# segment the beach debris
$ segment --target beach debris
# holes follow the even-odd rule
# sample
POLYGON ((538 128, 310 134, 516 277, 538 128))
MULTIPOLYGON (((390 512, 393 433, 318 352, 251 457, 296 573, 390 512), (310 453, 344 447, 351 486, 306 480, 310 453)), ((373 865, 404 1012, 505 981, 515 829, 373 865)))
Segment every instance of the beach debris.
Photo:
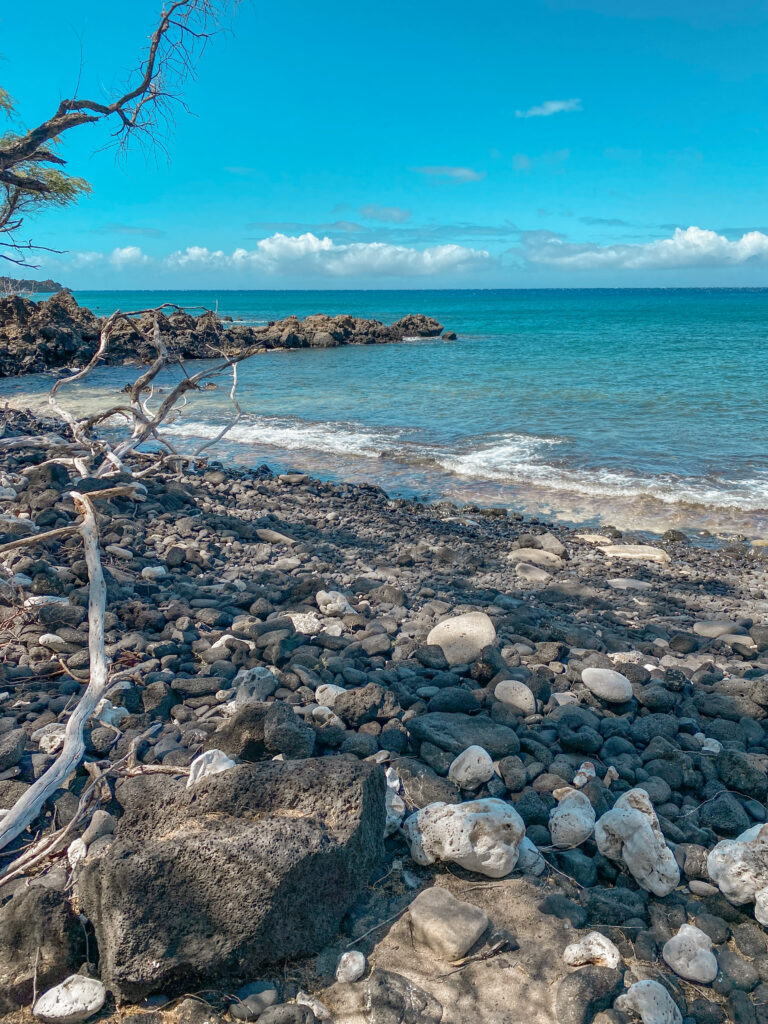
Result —
POLYGON ((235 762, 220 750, 216 749, 211 749, 199 755, 191 762, 187 784, 188 789, 205 778, 225 771, 236 766, 235 762))

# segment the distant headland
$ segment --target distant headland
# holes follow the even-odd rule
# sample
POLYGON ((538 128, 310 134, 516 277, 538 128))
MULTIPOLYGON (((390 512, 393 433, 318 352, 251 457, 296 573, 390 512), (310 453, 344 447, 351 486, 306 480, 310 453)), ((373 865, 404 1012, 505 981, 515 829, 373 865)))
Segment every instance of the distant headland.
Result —
POLYGON ((50 279, 42 281, 38 281, 27 279, 16 279, 5 276, 0 276, 0 294, 54 293, 63 290, 63 285, 50 279))

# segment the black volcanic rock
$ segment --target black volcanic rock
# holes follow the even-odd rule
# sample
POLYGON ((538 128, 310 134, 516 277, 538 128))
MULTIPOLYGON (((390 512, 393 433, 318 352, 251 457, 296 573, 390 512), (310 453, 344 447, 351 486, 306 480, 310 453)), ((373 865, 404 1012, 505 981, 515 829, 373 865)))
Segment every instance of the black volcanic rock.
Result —
MULTIPOLYGON (((239 354, 245 350, 262 351, 283 348, 324 348, 355 344, 382 344, 399 342, 407 337, 438 337, 444 328, 436 319, 413 313, 390 325, 347 315, 314 314, 302 320, 292 316, 261 326, 231 325, 211 311, 195 316, 180 310, 147 314, 131 322, 123 321, 114 326, 104 361, 109 364, 150 362, 157 356, 152 342, 155 320, 159 323, 162 340, 172 354, 188 359, 208 358, 222 351, 229 355, 239 354)), ((63 290, 43 302, 35 302, 19 294, 0 299, 0 377, 82 365, 90 360, 98 346, 103 320, 79 305, 69 291, 63 290)))

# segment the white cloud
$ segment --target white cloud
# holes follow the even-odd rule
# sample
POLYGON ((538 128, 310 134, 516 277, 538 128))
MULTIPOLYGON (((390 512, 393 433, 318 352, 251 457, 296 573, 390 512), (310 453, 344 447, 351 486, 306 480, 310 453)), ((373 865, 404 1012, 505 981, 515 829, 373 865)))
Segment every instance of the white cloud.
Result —
POLYGON ((758 231, 751 231, 732 241, 714 231, 692 226, 686 229, 676 228, 671 237, 640 244, 614 244, 603 246, 567 242, 561 237, 548 234, 530 233, 524 240, 524 256, 529 262, 567 269, 582 270, 605 269, 626 269, 630 270, 743 265, 749 262, 768 262, 768 235, 758 231))
POLYGON ((109 256, 109 261, 119 269, 128 266, 132 266, 146 264, 150 262, 150 258, 142 252, 140 248, 136 246, 116 247, 109 256))
MULTIPOLYGON (((318 237, 310 232, 295 236, 276 233, 257 242, 254 249, 238 248, 229 254, 221 249, 213 250, 200 246, 192 246, 172 253, 158 262, 162 268, 181 271, 198 270, 253 272, 276 275, 307 274, 331 277, 362 276, 426 276, 442 273, 460 272, 470 268, 487 264, 491 259, 489 252, 455 244, 443 244, 421 249, 381 242, 359 242, 338 244, 329 237, 318 237)), ((117 267, 149 263, 150 259, 134 246, 99 257, 117 267)), ((89 254, 88 261, 79 265, 92 265, 97 254, 89 254)))
POLYGON ((417 173, 429 176, 446 177, 461 182, 473 182, 481 180, 485 177, 485 172, 478 171, 472 168, 460 166, 450 166, 441 165, 437 166, 424 166, 411 168, 411 170, 417 173))
POLYGON ((109 254, 96 251, 85 251, 69 254, 65 262, 76 268, 82 268, 95 266, 106 261, 119 269, 131 265, 139 265, 149 263, 149 257, 145 255, 138 246, 127 246, 114 248, 109 254))
POLYGON ((525 110, 516 110, 514 115, 518 118, 548 117, 561 112, 573 112, 582 111, 581 101, 578 97, 566 100, 549 100, 525 110))
POLYGON ((374 204, 369 204, 360 208, 359 213, 363 218, 389 223, 405 223, 410 219, 412 211, 394 206, 385 206, 374 204))

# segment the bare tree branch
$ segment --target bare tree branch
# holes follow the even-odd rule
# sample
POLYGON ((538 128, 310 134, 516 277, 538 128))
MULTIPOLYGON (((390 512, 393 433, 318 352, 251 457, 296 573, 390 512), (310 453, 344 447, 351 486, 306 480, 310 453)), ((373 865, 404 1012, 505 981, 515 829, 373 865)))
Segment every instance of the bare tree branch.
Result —
MULTIPOLYGON (((163 137, 173 124, 172 112, 175 104, 187 109, 180 95, 185 82, 195 75, 197 64, 209 39, 219 30, 224 12, 235 7, 239 0, 170 0, 163 8, 144 56, 119 95, 106 102, 78 97, 79 76, 74 98, 62 99, 52 116, 33 128, 23 132, 6 132, 0 139, 0 232, 8 236, 22 225, 23 215, 48 203, 63 205, 73 202, 89 188, 87 182, 57 170, 67 162, 54 150, 67 132, 82 125, 105 121, 114 124, 110 142, 123 153, 134 139, 154 147, 163 147, 163 137)), ((0 113, 10 116, 14 109, 10 97, 0 88, 0 113)), ((31 266, 22 257, 0 252, 0 257, 20 266, 31 266)), ((16 253, 35 246, 16 243, 12 236, 4 244, 16 253)))
POLYGON ((88 719, 107 690, 108 672, 104 636, 104 620, 106 608, 106 587, 100 557, 98 529, 92 497, 73 491, 72 496, 83 517, 80 529, 83 539, 89 578, 89 608, 88 612, 89 632, 90 676, 87 688, 67 723, 63 748, 55 761, 32 785, 0 820, 0 850, 5 847, 24 831, 39 814, 45 802, 79 764, 85 753, 84 728, 88 719))

